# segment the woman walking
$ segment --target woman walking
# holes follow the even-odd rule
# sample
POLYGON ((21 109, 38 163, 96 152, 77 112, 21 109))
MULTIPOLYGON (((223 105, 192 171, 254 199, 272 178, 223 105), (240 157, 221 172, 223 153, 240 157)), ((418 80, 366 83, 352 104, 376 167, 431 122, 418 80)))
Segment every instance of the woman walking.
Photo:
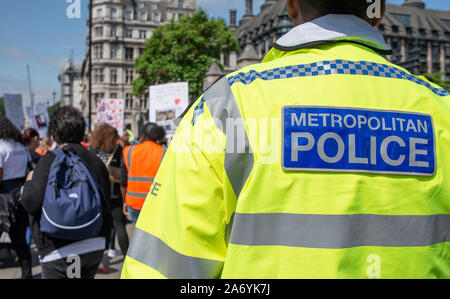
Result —
MULTIPOLYGON (((15 127, 9 119, 4 116, 0 115, 0 194, 7 194, 19 189, 24 183, 29 169, 29 165, 31 158, 28 150, 23 143, 22 135, 19 130, 15 127)), ((28 214, 20 203, 18 203, 14 212, 15 221, 11 225, 9 235, 12 243, 12 247, 17 254, 22 272, 22 279, 32 279, 32 263, 30 250, 26 241, 26 231, 28 224, 28 214)))

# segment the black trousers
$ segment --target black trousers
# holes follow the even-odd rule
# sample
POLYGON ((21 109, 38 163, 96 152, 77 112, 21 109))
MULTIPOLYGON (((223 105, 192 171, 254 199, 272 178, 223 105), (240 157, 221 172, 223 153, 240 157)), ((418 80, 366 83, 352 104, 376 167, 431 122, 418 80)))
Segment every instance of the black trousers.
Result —
MULTIPOLYGON (((125 255, 127 252, 129 244, 129 240, 128 235, 126 231, 126 218, 124 214, 123 215, 122 207, 120 206, 113 206, 112 209, 113 224, 115 232, 117 236, 119 245, 122 252, 125 255)), ((111 238, 111 242, 114 242, 114 238, 111 238)))
MULTIPOLYGON (((29 223, 29 217, 23 206, 19 204, 14 214, 15 216, 15 222, 11 224, 11 227, 9 233, 12 248, 17 254, 21 268, 22 272, 22 279, 32 279, 32 261, 30 249, 26 241, 26 230, 29 223)), ((0 193, 10 193, 15 189, 23 185, 24 179, 16 179, 18 180, 3 181, 0 185, 0 193)))
POLYGON ((65 258, 46 263, 41 263, 41 279, 94 279, 98 269, 98 267, 103 257, 104 251, 100 250, 80 255, 78 260, 69 258, 65 258))

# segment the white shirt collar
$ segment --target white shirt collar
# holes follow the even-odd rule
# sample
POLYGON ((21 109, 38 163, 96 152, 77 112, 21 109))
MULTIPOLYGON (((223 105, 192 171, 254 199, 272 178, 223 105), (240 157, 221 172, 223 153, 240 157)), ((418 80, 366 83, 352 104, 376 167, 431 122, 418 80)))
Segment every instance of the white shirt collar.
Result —
POLYGON ((275 43, 274 47, 280 50, 287 51, 297 50, 319 44, 323 44, 335 41, 344 41, 362 44, 371 48, 379 52, 388 54, 392 52, 391 48, 385 41, 381 33, 364 20, 353 15, 334 14, 330 14, 314 20, 313 21, 296 26, 283 36, 275 43))

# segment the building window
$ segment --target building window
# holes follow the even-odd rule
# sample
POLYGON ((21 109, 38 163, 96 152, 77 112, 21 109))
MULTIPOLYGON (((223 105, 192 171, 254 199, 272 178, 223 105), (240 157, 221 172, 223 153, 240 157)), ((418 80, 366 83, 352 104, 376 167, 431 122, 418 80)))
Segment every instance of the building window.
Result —
POLYGON ((395 25, 392 26, 392 30, 394 33, 398 33, 399 31, 399 27, 395 25))
POLYGON ((131 10, 127 10, 125 13, 125 18, 128 20, 132 20, 132 12, 131 10))
POLYGON ((125 83, 130 84, 133 80, 134 71, 131 69, 127 70, 126 71, 125 83))
POLYGON ((111 15, 110 13, 111 18, 115 19, 118 18, 118 14, 117 9, 113 8, 111 8, 111 15))
POLYGON ((140 106, 139 106, 142 110, 143 106, 143 101, 141 98, 140 100, 139 103, 140 101, 140 106))
POLYGON ((95 69, 94 72, 94 82, 96 83, 100 83, 104 82, 104 78, 103 69, 101 68, 99 69, 95 69))
POLYGON ((94 94, 95 101, 96 100, 105 98, 104 97, 104 93, 98 93, 94 94))
POLYGON ((440 44, 436 42, 437 43, 433 43, 432 46, 432 54, 436 56, 437 56, 437 58, 439 58, 438 56, 440 55, 440 48, 441 50, 440 44))
POLYGON ((142 11, 139 13, 139 19, 142 21, 146 21, 147 20, 146 17, 146 13, 142 11))
POLYGON ((117 36, 117 26, 113 25, 112 25, 110 29, 111 29, 110 34, 110 36, 115 37, 117 36))
POLYGON ((117 99, 117 93, 111 93, 110 96, 111 99, 117 99))
POLYGON ((99 27, 95 27, 95 35, 97 36, 101 36, 99 37, 103 36, 103 26, 97 26, 99 27))
POLYGON ((413 31, 411 27, 406 27, 406 30, 405 28, 407 35, 413 35, 413 31))
POLYGON ((103 58, 103 46, 101 45, 97 45, 95 46, 94 47, 94 58, 99 59, 103 58))
POLYGON ((128 38, 132 38, 132 33, 134 32, 130 29, 125 29, 125 37, 128 38))
POLYGON ((139 56, 142 56, 144 51, 144 48, 139 48, 139 56))
POLYGON ((115 69, 111 69, 110 72, 110 82, 113 83, 117 83, 117 70, 115 69))
POLYGON ((98 10, 97 8, 97 14, 96 12, 97 18, 103 18, 103 9, 99 8, 98 10))
POLYGON ((439 32, 437 30, 433 30, 432 33, 433 37, 435 38, 439 38, 439 32))
POLYGON ((426 33, 425 29, 421 28, 419 29, 419 33, 421 36, 425 36, 426 34, 426 33))
POLYGON ((130 95, 131 94, 127 93, 125 95, 125 108, 128 108, 129 107, 130 95))
POLYGON ((127 59, 132 60, 133 58, 133 50, 135 49, 131 48, 125 48, 125 59, 127 59))
POLYGON ((139 30, 139 38, 141 39, 145 39, 146 37, 146 31, 144 30, 139 30))
POLYGON ((178 0, 178 8, 184 8, 184 0, 178 0))
POLYGON ((111 45, 110 51, 111 49, 110 56, 112 58, 117 58, 117 55, 119 46, 115 45, 111 45))
POLYGON ((382 24, 381 23, 378 27, 379 31, 383 31, 381 32, 385 31, 385 26, 382 24))
POLYGON ((156 12, 154 14, 154 22, 160 22, 160 14, 156 12))

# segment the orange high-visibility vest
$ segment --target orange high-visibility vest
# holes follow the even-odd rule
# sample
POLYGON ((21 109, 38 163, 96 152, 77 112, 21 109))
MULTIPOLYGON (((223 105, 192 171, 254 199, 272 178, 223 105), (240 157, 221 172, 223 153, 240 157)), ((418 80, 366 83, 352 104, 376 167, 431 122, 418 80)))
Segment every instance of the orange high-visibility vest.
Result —
POLYGON ((128 178, 126 200, 127 205, 136 210, 141 210, 148 193, 151 187, 162 160, 164 151, 164 147, 151 141, 149 141, 133 146, 127 146, 123 152, 124 161, 128 172, 128 178))

